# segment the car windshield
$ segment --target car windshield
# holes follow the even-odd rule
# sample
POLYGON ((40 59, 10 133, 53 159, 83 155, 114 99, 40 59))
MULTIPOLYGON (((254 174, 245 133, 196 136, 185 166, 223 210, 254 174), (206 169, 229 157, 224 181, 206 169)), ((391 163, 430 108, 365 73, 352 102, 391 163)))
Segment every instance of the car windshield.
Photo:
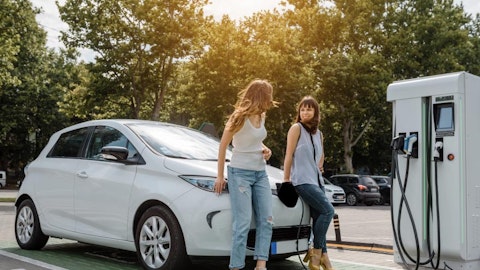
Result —
POLYGON ((323 177, 324 181, 326 185, 334 185, 325 177, 323 177))
MULTIPOLYGON (((171 157, 188 159, 207 160, 217 160, 218 156, 219 143, 218 139, 214 137, 193 129, 176 125, 162 124, 140 123, 142 124, 132 124, 128 126, 152 148, 159 153, 171 157)), ((230 159, 231 155, 230 150, 227 150, 226 159, 230 159)))

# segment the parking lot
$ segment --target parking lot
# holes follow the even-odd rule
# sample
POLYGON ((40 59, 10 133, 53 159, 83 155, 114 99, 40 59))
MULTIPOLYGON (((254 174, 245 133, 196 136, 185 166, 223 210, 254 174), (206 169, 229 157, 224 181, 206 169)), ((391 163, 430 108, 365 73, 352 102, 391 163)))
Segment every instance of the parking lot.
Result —
MULTIPOLYGON (((341 243, 335 243, 337 236, 332 222, 327 237, 329 244, 329 253, 336 269, 402 269, 398 264, 394 263, 391 251, 392 242, 389 206, 367 206, 361 205, 353 207, 344 205, 335 207, 336 212, 339 216, 341 243)), ((0 269, 23 269, 17 264, 19 260, 12 259, 12 255, 21 258, 20 262, 25 264, 24 269, 100 269, 140 269, 134 253, 98 247, 61 239, 50 239, 46 247, 40 251, 28 251, 19 249, 15 242, 14 229, 14 208, 13 203, 0 203, 0 259, 2 263, 0 269)), ((297 270, 304 269, 298 256, 292 256, 286 260, 269 262, 269 268, 277 270, 297 270)), ((198 261, 194 262, 195 269, 206 270, 227 269, 228 263, 226 259, 219 259, 198 261)), ((253 268, 253 261, 248 261, 246 269, 253 268)))

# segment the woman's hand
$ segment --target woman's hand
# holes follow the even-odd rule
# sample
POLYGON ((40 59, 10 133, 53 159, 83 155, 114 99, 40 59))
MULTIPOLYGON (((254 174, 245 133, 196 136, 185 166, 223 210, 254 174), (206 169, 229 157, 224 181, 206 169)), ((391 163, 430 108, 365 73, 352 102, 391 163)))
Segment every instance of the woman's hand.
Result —
POLYGON ((269 148, 265 147, 262 150, 263 158, 268 161, 270 158, 272 154, 271 150, 269 148))
POLYGON ((217 178, 214 185, 214 190, 217 195, 220 195, 225 188, 227 183, 225 179, 223 178, 217 178))

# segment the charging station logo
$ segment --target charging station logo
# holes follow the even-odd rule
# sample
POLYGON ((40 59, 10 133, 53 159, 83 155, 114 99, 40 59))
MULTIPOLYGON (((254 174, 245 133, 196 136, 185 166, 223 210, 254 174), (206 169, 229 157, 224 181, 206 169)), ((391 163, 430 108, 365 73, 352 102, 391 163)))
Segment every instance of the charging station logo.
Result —
POLYGON ((437 102, 447 101, 454 100, 454 96, 453 95, 449 95, 449 96, 436 97, 435 100, 437 102))

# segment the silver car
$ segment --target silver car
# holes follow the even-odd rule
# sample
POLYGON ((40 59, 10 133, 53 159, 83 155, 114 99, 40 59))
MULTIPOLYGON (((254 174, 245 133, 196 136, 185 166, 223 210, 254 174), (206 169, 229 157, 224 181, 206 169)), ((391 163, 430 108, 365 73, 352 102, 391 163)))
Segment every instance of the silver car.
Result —
MULTIPOLYGON (((139 263, 146 269, 188 269, 192 257, 219 256, 229 256, 231 247, 231 212, 228 190, 218 196, 213 191, 217 168, 218 140, 196 130, 172 124, 138 120, 97 120, 82 123, 66 128, 52 135, 48 143, 37 158, 25 168, 26 176, 17 195, 16 208, 15 233, 18 245, 24 249, 40 249, 45 246, 49 237, 57 237, 137 252, 139 263)), ((271 256, 283 258, 306 251, 310 228, 309 209, 299 201, 295 207, 289 208, 283 205, 276 195, 276 183, 282 182, 283 171, 267 165, 272 191, 274 217, 275 221, 271 245, 271 256)), ((247 247, 247 255, 253 255, 255 228, 252 221, 247 247)), ((232 154, 228 150, 227 159, 232 154)))

